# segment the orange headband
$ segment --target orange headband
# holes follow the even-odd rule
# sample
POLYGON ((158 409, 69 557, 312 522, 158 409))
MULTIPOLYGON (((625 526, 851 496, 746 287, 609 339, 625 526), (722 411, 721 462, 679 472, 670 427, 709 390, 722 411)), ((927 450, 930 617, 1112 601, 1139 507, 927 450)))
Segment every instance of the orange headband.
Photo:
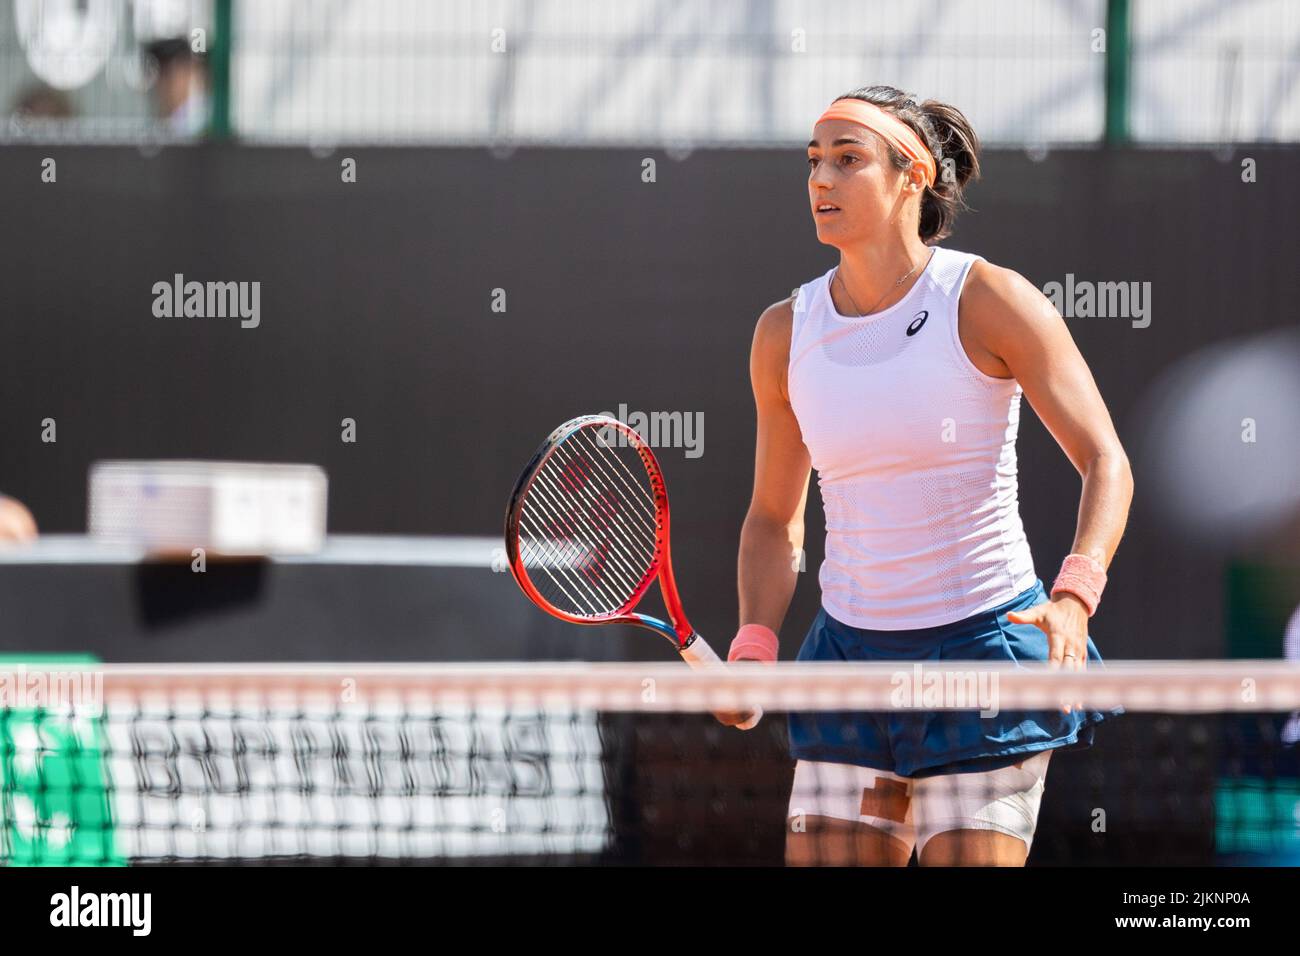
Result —
POLYGON ((821 116, 817 122, 829 120, 844 120, 862 125, 876 133, 906 157, 921 165, 926 177, 927 185, 933 186, 937 172, 935 159, 919 136, 907 125, 878 106, 856 98, 836 100, 821 116))

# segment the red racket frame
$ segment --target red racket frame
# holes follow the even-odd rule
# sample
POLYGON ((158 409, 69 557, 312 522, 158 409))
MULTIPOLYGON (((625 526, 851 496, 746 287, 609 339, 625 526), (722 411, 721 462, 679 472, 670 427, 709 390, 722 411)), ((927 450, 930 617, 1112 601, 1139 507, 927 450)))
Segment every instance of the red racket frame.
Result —
POLYGON ((509 500, 505 522, 506 551, 512 576, 529 599, 548 613, 562 620, 583 625, 622 623, 643 627, 665 636, 679 651, 690 647, 698 636, 690 624, 682 605, 672 568, 670 549, 670 507, 662 471, 652 451, 636 431, 617 419, 599 415, 583 415, 558 426, 539 447, 519 478, 509 500), (545 599, 529 578, 519 551, 518 535, 523 506, 533 480, 558 447, 580 430, 595 427, 613 429, 622 434, 641 459, 649 477, 655 505, 655 549, 652 563, 629 601, 613 612, 597 616, 577 616, 556 608, 545 599), (657 577, 671 624, 649 615, 633 611, 657 577))

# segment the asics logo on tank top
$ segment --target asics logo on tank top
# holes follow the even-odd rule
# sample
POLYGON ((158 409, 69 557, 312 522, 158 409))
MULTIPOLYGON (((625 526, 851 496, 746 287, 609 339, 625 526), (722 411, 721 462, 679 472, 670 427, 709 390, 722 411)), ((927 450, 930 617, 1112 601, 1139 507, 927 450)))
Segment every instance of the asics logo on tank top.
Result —
POLYGON ((915 335, 924 325, 929 315, 928 310, 921 310, 914 318, 911 324, 907 327, 906 334, 908 337, 915 335))
POLYGON ((902 336, 904 316, 887 316, 879 319, 869 317, 836 317, 831 323, 837 326, 822 340, 821 349, 824 358, 837 366, 860 367, 877 365, 897 359, 911 342, 911 333, 902 336))

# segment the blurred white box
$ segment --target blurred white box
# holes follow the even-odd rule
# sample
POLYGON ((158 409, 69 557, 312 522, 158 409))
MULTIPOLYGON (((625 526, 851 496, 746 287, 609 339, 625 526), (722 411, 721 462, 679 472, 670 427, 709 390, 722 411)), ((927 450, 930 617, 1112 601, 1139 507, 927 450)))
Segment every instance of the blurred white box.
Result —
POLYGON ((90 469, 88 503, 88 533, 97 540, 143 548, 149 554, 189 556, 196 547, 216 555, 249 556, 315 553, 324 544, 327 508, 327 476, 315 465, 188 461, 98 461, 90 469))

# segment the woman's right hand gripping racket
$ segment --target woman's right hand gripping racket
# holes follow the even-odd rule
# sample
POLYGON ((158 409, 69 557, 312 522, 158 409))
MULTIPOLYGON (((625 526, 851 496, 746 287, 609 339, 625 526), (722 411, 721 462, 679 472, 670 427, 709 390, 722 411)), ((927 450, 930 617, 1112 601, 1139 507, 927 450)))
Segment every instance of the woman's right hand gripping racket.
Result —
MULTIPOLYGON (((624 623, 649 628, 668 639, 686 662, 697 668, 722 665, 722 661, 687 621, 674 580, 669 550, 669 508, 665 484, 656 458, 637 432, 618 420, 590 414, 570 420, 553 431, 525 467, 510 498, 505 521, 506 551, 512 575, 525 594, 538 606, 559 619, 578 624, 624 623), (671 623, 633 611, 657 577, 671 623)), ((719 718, 745 718, 735 725, 746 730, 755 726, 763 714, 760 708, 737 715, 718 714, 719 718)))

